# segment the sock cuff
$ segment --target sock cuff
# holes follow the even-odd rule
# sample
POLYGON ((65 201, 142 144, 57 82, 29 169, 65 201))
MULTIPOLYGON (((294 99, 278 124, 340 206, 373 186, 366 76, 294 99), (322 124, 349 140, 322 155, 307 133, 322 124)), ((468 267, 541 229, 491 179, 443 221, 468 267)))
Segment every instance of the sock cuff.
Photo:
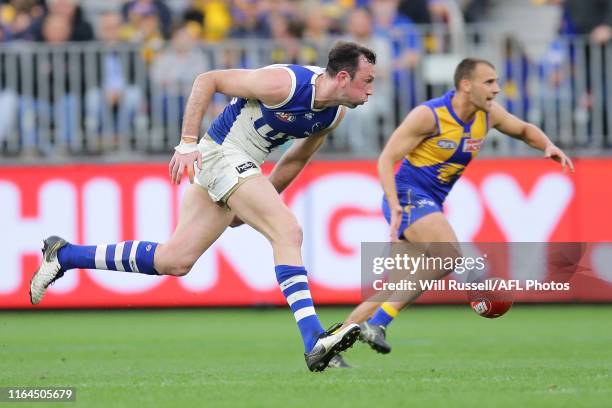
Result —
MULTIPOLYGON (((140 241, 137 245, 135 253, 136 254, 135 261, 137 265, 138 272, 145 274, 152 275, 159 275, 158 271, 154 267, 154 256, 158 243, 154 242, 144 241, 140 241)), ((136 242, 133 244, 136 245, 136 242)))
POLYGON ((304 266, 279 265, 275 266, 275 271, 278 283, 280 284, 289 278, 298 275, 302 275, 306 276, 307 272, 304 266))
POLYGON ((390 303, 386 302, 384 302, 383 304, 382 302, 381 308, 383 311, 393 318, 394 318, 399 314, 399 310, 395 309, 390 303))

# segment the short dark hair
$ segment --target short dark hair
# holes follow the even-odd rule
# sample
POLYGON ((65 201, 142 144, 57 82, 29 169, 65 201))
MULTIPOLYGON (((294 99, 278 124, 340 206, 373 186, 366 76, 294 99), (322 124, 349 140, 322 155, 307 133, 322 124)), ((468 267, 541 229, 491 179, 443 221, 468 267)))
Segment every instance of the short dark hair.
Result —
POLYGON ((362 55, 366 60, 366 61, 372 64, 376 64, 376 54, 370 49, 357 43, 341 41, 335 44, 329 53, 326 71, 329 76, 335 76, 338 72, 343 71, 348 72, 351 78, 354 78, 356 72, 359 64, 359 59, 362 55))
POLYGON ((483 59, 473 58, 464 58, 457 66, 454 75, 454 85, 456 89, 459 89, 459 85, 462 79, 470 79, 476 68, 479 64, 484 64, 494 69, 496 68, 492 63, 488 61, 483 59))

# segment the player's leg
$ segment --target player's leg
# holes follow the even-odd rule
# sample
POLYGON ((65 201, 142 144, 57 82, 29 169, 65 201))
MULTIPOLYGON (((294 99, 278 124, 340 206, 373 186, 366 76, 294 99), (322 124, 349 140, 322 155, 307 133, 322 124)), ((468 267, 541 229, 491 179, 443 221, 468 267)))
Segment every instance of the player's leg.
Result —
MULTIPOLYGON (((399 300, 404 299, 393 291, 383 290, 378 290, 355 308, 346 319, 344 323, 361 323, 366 321, 372 317, 381 304, 393 300, 399 300)), ((419 258, 425 248, 418 244, 410 243, 404 239, 399 242, 390 244, 389 250, 387 254, 387 258, 394 259, 407 255, 413 258, 419 258)), ((406 281, 414 280, 414 276, 409 270, 399 269, 386 269, 385 277, 386 283, 402 283, 406 281)))
POLYGON ((278 193, 267 178, 260 175, 256 175, 245 180, 228 199, 228 206, 245 222, 264 235, 270 242, 272 246, 275 264, 280 265, 302 265, 301 247, 302 243, 302 231, 296 218, 280 197, 278 193))
MULTIPOLYGON (((428 215, 437 213, 441 214, 441 208, 435 204, 431 198, 426 195, 416 194, 414 189, 410 188, 402 191, 398 190, 398 199, 401 205, 404 210, 399 228, 400 234, 399 238, 407 241, 406 234, 409 234, 411 239, 415 238, 410 231, 413 225, 417 224, 417 230, 421 229, 417 223, 428 215), (413 205, 419 198, 423 198, 422 205, 413 205)), ((345 324, 354 322, 361 323, 365 321, 372 316, 386 298, 387 293, 377 293, 357 306, 346 319, 345 324)), ((382 211, 387 221, 390 222, 390 209, 386 197, 383 195, 382 206, 382 211)), ((392 245, 391 251, 397 251, 398 246, 392 245)), ((426 220, 423 229, 427 227, 428 221, 426 220)), ((390 253, 389 256, 394 257, 396 253, 390 253)))
POLYGON ((245 180, 228 199, 228 205, 242 220, 263 234, 271 243, 274 255, 276 276, 281 290, 293 313, 303 340, 307 365, 313 371, 323 370, 335 354, 351 346, 358 336, 359 330, 358 325, 350 325, 339 331, 331 330, 325 332, 317 316, 309 288, 306 270, 303 265, 301 253, 302 231, 296 219, 267 178, 257 175, 245 180))
POLYGON ((154 261, 155 269, 162 275, 169 275, 182 276, 187 274, 202 254, 215 242, 228 226, 233 217, 233 213, 227 208, 214 202, 205 189, 195 183, 187 191, 182 203, 177 227, 168 241, 158 246, 155 255, 154 261))
POLYGON ((175 275, 185 275, 200 256, 218 237, 231 221, 232 213, 212 202, 207 192, 202 187, 195 185, 189 188, 182 203, 178 226, 169 241, 162 245, 148 241, 127 241, 106 245, 73 245, 58 237, 51 237, 45 240, 42 263, 31 282, 30 293, 32 303, 36 304, 41 300, 48 286, 70 269, 97 269, 139 273, 154 275, 166 274, 175 275))
MULTIPOLYGON (((389 353, 392 349, 386 341, 386 329, 403 308, 417 299, 423 292, 422 288, 418 281, 423 281, 439 279, 452 272, 452 269, 419 269, 407 279, 416 282, 413 290, 398 291, 393 293, 387 301, 382 302, 369 319, 361 325, 362 332, 361 338, 375 350, 382 353, 389 353)), ((454 258, 460 255, 455 232, 442 212, 433 212, 422 217, 406 228, 403 233, 404 238, 411 243, 416 244, 422 243, 429 244, 425 256, 444 259, 448 257, 454 258)))
MULTIPOLYGON (((437 257, 444 258, 449 257, 454 258, 460 255, 457 243, 457 238, 455 232, 443 213, 439 212, 434 212, 421 218, 404 230, 403 235, 408 242, 416 244, 423 243, 425 244, 434 243, 434 245, 429 245, 426 255, 430 257, 437 257)), ((420 285, 416 285, 417 290, 409 291, 402 291, 400 296, 396 293, 392 296, 394 301, 386 302, 391 308, 398 311, 418 298, 422 292, 420 285)), ((412 276, 417 280, 422 280, 439 279, 452 272, 452 270, 444 269, 440 270, 419 270, 412 276)))
POLYGON ((369 300, 364 301, 354 308, 346 319, 344 324, 356 323, 360 323, 364 322, 370 318, 376 311, 382 303, 378 298, 378 295, 373 295, 373 300, 367 299, 369 300))

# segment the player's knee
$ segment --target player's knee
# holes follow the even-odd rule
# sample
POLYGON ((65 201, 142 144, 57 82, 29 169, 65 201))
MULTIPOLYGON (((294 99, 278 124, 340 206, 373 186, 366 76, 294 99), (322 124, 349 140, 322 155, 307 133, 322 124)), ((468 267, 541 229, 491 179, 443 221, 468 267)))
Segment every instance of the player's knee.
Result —
POLYGON ((301 247, 303 239, 303 232, 301 226, 296 222, 286 226, 283 236, 283 240, 286 245, 296 246, 297 247, 301 247))
POLYGON ((287 245, 301 247, 303 239, 303 233, 302 229, 297 220, 292 214, 291 216, 278 223, 279 225, 272 237, 273 243, 279 243, 283 245, 287 245))

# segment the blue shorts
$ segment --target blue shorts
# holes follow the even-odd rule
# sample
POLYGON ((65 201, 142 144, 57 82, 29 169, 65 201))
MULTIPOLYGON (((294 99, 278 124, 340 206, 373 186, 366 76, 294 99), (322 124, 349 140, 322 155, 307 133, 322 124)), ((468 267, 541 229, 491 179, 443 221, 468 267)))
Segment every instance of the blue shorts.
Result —
MULTIPOLYGON (((409 187, 405 189, 398 190, 398 197, 400 204, 403 208, 402 218, 398 233, 398 239, 404 239, 403 232, 417 220, 429 214, 436 212, 442 212, 442 204, 438 202, 428 194, 422 190, 414 187, 409 187)), ((389 205, 386 196, 383 194, 382 211, 388 223, 391 222, 389 205)))

